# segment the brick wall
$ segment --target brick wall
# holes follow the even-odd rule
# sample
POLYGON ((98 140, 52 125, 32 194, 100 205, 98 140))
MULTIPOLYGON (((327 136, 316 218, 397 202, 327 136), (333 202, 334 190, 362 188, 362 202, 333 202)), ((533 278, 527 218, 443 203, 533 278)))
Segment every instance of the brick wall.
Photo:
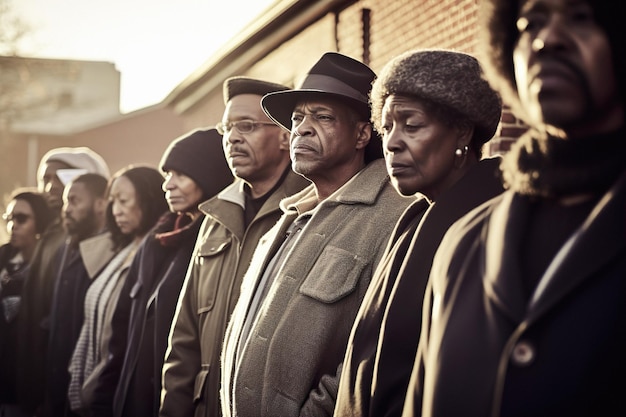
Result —
MULTIPOLYGON (((376 73, 392 58, 408 50, 420 48, 442 48, 458 50, 477 55, 477 22, 478 0, 362 0, 354 3, 339 14, 337 36, 338 51, 362 60, 365 55, 369 56, 369 64, 376 73), (362 9, 370 9, 370 45, 369 54, 364 55, 362 33, 362 9)), ((485 156, 507 152, 510 146, 525 129, 524 125, 505 108, 496 137, 485 147, 485 156)))

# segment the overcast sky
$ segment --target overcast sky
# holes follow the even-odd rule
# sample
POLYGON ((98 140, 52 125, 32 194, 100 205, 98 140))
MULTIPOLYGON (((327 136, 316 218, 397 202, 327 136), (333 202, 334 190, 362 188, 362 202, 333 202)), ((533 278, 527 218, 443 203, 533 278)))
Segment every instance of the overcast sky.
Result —
POLYGON ((248 24, 276 0, 8 0, 14 12, 32 28, 21 50, 24 55, 45 58, 91 60, 113 62, 121 73, 121 111, 128 112, 160 102, 181 82, 204 63, 215 51, 248 24))

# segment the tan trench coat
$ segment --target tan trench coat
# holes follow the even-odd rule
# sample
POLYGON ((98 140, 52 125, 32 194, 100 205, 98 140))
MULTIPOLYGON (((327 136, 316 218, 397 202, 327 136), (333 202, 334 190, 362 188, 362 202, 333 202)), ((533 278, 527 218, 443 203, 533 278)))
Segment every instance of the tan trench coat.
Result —
POLYGON ((198 239, 179 301, 170 336, 170 341, 163 370, 163 385, 160 416, 219 416, 219 362, 222 342, 228 320, 239 296, 240 284, 258 241, 277 221, 282 213, 279 208, 279 201, 303 189, 310 182, 291 171, 280 187, 269 197, 247 229, 244 229, 243 213, 244 199, 242 180, 238 180, 214 198, 201 204, 200 208, 206 217, 198 235, 198 239))

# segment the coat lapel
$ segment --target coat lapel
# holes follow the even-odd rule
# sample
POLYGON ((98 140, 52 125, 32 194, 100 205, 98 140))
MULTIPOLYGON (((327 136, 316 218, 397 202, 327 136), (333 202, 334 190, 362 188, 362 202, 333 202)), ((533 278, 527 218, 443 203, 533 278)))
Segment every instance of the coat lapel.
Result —
POLYGON ((483 231, 485 246, 481 261, 483 265, 485 293, 495 305, 516 322, 522 321, 526 311, 526 302, 522 285, 521 269, 519 265, 522 238, 526 227, 526 221, 529 207, 527 200, 511 192, 503 194, 501 203, 496 206, 493 213, 483 231))
POLYGON ((582 225, 572 236, 561 249, 542 278, 532 298, 530 306, 532 319, 542 314, 585 280, 593 277, 596 272, 626 249, 626 241, 624 237, 626 233, 626 174, 621 179, 599 202, 582 225))

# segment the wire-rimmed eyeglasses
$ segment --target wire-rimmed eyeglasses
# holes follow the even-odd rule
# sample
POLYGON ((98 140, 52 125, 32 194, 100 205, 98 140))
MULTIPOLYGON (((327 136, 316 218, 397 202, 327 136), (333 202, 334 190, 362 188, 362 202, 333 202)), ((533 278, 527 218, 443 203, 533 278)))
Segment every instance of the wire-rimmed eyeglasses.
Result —
POLYGON ((247 119, 231 122, 218 122, 215 127, 218 132, 222 135, 228 133, 234 128, 240 133, 244 134, 246 133, 250 133, 256 129, 257 125, 265 125, 278 126, 272 122, 256 121, 247 119))

